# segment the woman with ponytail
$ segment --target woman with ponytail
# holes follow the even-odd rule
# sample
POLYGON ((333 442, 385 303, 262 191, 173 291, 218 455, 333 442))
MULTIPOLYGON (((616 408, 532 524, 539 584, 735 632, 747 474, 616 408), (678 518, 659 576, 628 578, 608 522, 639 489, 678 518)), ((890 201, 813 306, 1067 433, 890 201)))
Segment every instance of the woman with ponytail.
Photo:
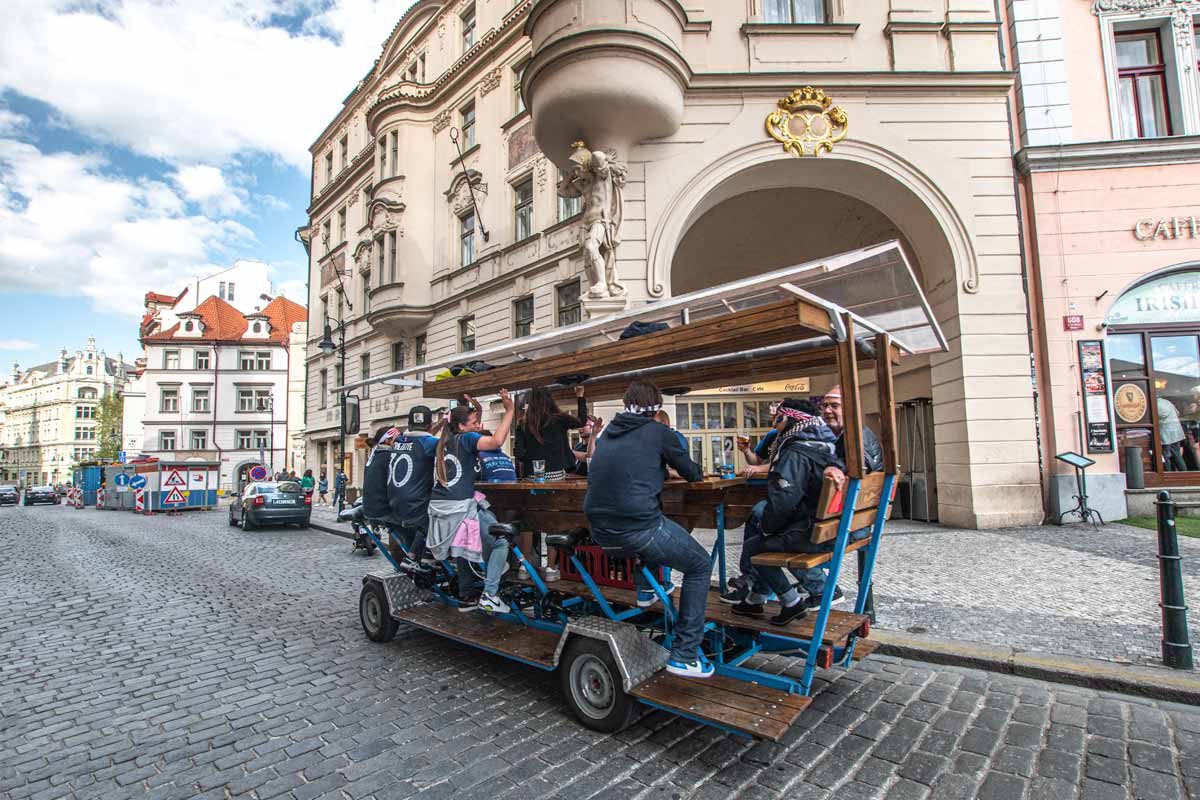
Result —
MULTIPOLYGON (((478 521, 486 566, 486 576, 478 607, 488 611, 506 613, 510 609, 497 595, 501 577, 506 567, 508 552, 507 542, 492 536, 488 528, 497 521, 487 508, 486 500, 477 499, 475 491, 475 467, 479 451, 500 449, 509 435, 514 415, 514 404, 508 390, 501 389, 499 393, 504 407, 504 416, 492 436, 481 435, 482 419, 478 409, 471 400, 451 410, 441 431, 435 454, 435 478, 429 506, 430 522, 427 546, 437 559, 442 559, 463 554, 453 552, 452 543, 460 526, 467 520, 478 521)), ((465 602, 470 582, 469 569, 459 569, 460 599, 465 602)))

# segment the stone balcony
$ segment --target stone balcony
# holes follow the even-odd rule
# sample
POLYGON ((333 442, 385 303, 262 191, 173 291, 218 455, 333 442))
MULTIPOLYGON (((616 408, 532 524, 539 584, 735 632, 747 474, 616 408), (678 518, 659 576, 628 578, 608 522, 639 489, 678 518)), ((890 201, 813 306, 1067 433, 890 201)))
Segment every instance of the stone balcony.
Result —
POLYGON ((414 306, 406 303, 403 281, 380 285, 370 291, 370 309, 367 313, 368 323, 375 329, 392 338, 399 338, 427 325, 433 319, 433 308, 429 306, 414 306))

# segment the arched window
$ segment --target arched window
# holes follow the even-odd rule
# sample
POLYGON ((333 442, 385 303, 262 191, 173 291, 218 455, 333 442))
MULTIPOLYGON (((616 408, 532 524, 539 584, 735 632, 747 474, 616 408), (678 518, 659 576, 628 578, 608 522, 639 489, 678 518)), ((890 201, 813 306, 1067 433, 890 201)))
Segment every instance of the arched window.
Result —
POLYGON ((255 322, 253 325, 253 333, 260 333, 262 327, 260 322, 255 322))
POLYGON ((95 388, 87 387, 79 388, 77 395, 79 399, 92 400, 97 399, 97 391, 95 388))
POLYGON ((187 321, 184 326, 184 330, 187 332, 192 332, 194 328, 194 323, 191 321, 187 321))

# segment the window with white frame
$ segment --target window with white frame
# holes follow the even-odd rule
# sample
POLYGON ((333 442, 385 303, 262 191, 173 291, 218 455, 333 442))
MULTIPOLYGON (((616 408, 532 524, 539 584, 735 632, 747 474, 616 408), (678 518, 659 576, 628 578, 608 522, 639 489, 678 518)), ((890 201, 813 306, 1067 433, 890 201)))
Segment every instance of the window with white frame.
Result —
POLYGON ((204 350, 196 350, 194 353, 194 369, 199 370, 208 370, 211 368, 210 357, 210 351, 204 350))
POLYGON ((531 178, 523 181, 514 187, 514 219, 515 241, 522 241, 533 234, 533 182, 531 178))
POLYGON ((518 299, 513 302, 513 334, 514 338, 529 336, 532 332, 535 315, 534 304, 534 298, 532 294, 518 299))
POLYGON ((826 0, 762 0, 763 6, 763 21, 770 23, 797 24, 819 24, 827 22, 827 17, 825 4, 826 0))
POLYGON ((233 282, 229 282, 227 288, 227 300, 231 302, 235 300, 235 285, 233 282))
POLYGON ((195 450, 203 450, 207 448, 207 431, 202 429, 194 429, 190 431, 190 449, 195 450))
POLYGON ((173 431, 159 431, 159 449, 162 451, 174 451, 176 448, 176 433, 173 431))
POLYGON ((76 419, 94 419, 96 416, 96 406, 82 405, 80 406, 76 406, 76 419))
POLYGON ((179 410, 179 390, 175 388, 165 388, 161 390, 160 401, 160 411, 164 413, 177 413, 179 410))
POLYGON ((75 427, 75 440, 96 440, 96 432, 95 428, 87 427, 75 427))
POLYGON ((259 351, 255 353, 255 370, 262 371, 270 370, 272 365, 271 353, 268 351, 259 351))
POLYGON ((475 317, 472 315, 459 320, 459 346, 460 352, 469 352, 475 350, 475 340, 476 336, 475 317))
POLYGON ((194 388, 192 391, 192 409, 193 413, 207 413, 210 409, 210 390, 207 388, 194 388))
POLYGON ((559 326, 566 326, 580 322, 582 318, 581 293, 579 280, 575 280, 561 285, 556 288, 557 321, 559 326))
POLYGON ((252 431, 248 430, 237 430, 235 435, 236 443, 236 448, 240 450, 247 450, 251 449, 253 440, 252 435, 252 431))
POLYGON ((460 265, 464 267, 472 264, 475 260, 475 234, 476 220, 475 215, 472 210, 460 217, 460 265))
POLYGON ((474 4, 469 9, 464 12, 461 18, 462 26, 462 33, 463 51, 464 53, 472 48, 476 41, 476 14, 474 4))
POLYGON ((264 449, 269 447, 269 432, 266 430, 254 430, 254 447, 257 449, 264 449))
POLYGON ((476 144, 476 114, 475 105, 471 103, 460 110, 461 126, 461 135, 464 149, 468 149, 476 144))
POLYGON ((180 351, 176 350, 166 350, 164 353, 164 369, 171 370, 178 370, 180 367, 180 351))

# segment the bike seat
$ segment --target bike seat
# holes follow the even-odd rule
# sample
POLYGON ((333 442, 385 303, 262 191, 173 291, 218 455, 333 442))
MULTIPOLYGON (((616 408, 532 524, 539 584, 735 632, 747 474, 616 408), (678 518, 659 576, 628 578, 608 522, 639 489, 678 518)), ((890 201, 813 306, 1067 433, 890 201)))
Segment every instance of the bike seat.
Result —
POLYGON ((344 522, 350 521, 359 522, 363 521, 363 511, 361 506, 358 505, 345 508, 338 514, 338 520, 344 522))
POLYGON ((520 526, 514 523, 494 523, 489 526, 488 531, 492 536, 500 538, 511 539, 517 536, 521 531, 520 526))
POLYGON ((564 532, 549 534, 545 535, 544 539, 547 545, 572 548, 577 546, 583 542, 588 534, 588 530, 580 528, 564 532))

